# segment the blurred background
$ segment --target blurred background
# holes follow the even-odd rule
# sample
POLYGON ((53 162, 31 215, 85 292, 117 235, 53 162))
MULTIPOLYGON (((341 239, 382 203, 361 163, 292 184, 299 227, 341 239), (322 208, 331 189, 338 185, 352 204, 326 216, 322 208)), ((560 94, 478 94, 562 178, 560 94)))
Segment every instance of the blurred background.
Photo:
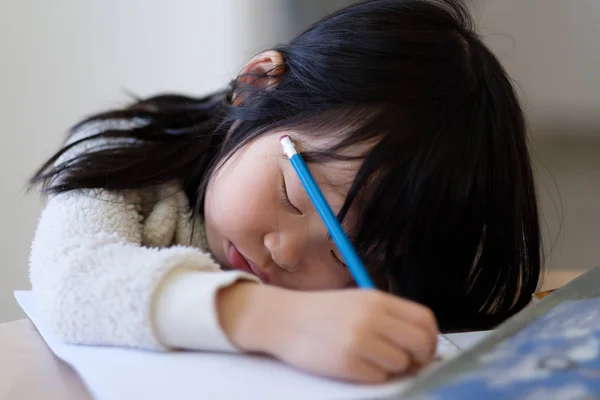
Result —
MULTIPOLYGON (((324 15, 353 2, 341 0, 90 0, 21 0, 0 2, 0 118, 3 144, 0 148, 2 195, 0 199, 0 322, 23 317, 13 298, 13 290, 30 288, 27 276, 28 253, 42 203, 37 193, 25 194, 24 187, 28 178, 40 164, 58 148, 69 126, 87 114, 100 110, 123 105, 129 91, 141 97, 163 91, 174 91, 197 95, 224 87, 250 56, 277 43, 286 41, 324 15)), ((565 273, 570 276, 600 263, 600 75, 600 0, 471 0, 479 30, 513 77, 525 105, 530 123, 531 141, 540 193, 547 265, 555 277, 565 273)), ((550 276, 546 285, 561 281, 550 276)))

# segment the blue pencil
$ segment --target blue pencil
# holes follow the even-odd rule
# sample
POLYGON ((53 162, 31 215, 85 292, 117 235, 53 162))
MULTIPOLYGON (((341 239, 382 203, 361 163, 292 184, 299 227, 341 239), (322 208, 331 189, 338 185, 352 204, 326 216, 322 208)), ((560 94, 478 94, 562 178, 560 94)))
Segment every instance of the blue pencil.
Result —
POLYGON ((339 222, 326 201, 302 157, 297 150, 292 140, 287 135, 281 137, 280 140, 284 153, 288 157, 309 197, 327 228, 334 242, 338 248, 353 277, 359 288, 372 289, 376 288, 370 277, 363 264, 347 236, 344 232, 339 222))

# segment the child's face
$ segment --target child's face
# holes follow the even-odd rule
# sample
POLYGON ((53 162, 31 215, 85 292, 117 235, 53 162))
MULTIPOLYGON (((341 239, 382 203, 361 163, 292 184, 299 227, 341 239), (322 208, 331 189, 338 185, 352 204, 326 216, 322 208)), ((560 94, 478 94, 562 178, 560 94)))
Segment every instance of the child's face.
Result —
MULTIPOLYGON (((322 139, 307 138, 294 132, 279 132, 259 137, 234 154, 213 177, 207 189, 204 210, 206 228, 210 250, 219 263, 226 269, 241 269, 258 275, 264 282, 283 287, 303 290, 334 289, 352 285, 352 278, 346 267, 338 260, 342 259, 335 245, 328 237, 328 232, 306 193, 289 161, 283 154, 279 141, 280 135, 289 134, 301 149, 309 145, 312 150, 327 142, 322 139), (282 196, 287 195, 292 205, 288 204, 282 196)), ((358 161, 333 161, 310 165, 310 169, 335 215, 340 210, 359 166, 358 161)))

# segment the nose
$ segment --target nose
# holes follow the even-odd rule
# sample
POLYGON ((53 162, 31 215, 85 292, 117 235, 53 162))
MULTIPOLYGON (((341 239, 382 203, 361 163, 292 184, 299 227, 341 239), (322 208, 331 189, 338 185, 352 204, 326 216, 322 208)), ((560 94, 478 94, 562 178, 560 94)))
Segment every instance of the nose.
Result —
POLYGON ((294 231, 282 232, 284 231, 274 231, 264 236, 264 244, 270 253, 273 260, 279 266, 289 272, 294 272, 298 270, 304 253, 307 242, 307 236, 304 232, 294 231))

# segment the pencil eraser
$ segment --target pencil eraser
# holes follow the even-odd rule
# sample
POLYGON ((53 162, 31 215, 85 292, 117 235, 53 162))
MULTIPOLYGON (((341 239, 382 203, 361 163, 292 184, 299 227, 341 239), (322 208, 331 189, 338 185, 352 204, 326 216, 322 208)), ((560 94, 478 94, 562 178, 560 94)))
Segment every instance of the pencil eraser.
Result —
POLYGON ((288 135, 284 135, 280 137, 280 143, 282 147, 284 154, 289 158, 290 158, 295 155, 299 153, 298 152, 293 142, 289 136, 288 135))

